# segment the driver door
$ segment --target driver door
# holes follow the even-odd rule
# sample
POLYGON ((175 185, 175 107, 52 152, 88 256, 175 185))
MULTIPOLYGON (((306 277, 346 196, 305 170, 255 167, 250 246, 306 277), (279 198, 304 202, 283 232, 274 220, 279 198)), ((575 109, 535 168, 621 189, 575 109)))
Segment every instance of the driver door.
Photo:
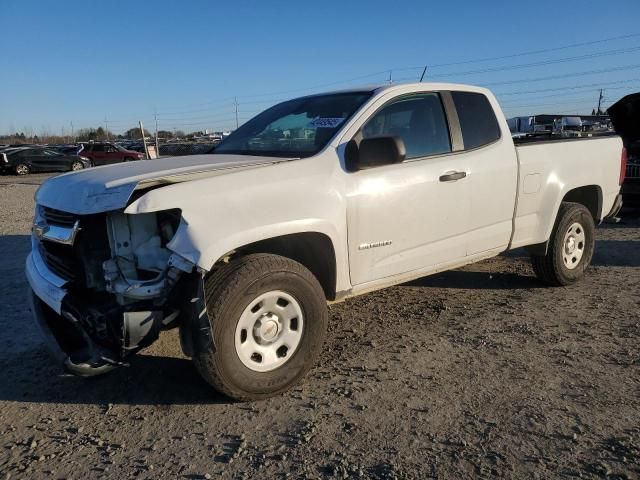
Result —
POLYGON ((42 162, 42 168, 49 171, 68 170, 69 168, 64 160, 64 155, 49 149, 43 149, 41 158, 42 162))
POLYGON ((112 164, 121 162, 123 159, 122 153, 117 150, 115 146, 109 144, 105 144, 104 147, 105 152, 104 156, 104 160, 105 164, 112 164))
POLYGON ((368 120, 356 135, 356 139, 384 135, 395 135, 403 140, 407 153, 405 162, 372 168, 349 174, 348 217, 348 244, 352 285, 360 285, 418 270, 429 270, 464 259, 466 255, 466 243, 470 218, 470 191, 466 175, 469 170, 467 157, 453 152, 450 130, 440 93, 428 92, 397 97, 384 105, 368 120))

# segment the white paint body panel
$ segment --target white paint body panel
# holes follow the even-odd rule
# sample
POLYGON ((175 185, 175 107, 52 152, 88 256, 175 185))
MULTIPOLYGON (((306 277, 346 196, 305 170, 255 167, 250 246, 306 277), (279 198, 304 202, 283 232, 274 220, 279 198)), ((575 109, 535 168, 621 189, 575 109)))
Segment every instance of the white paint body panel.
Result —
POLYGON ((569 190, 583 186, 592 185, 598 186, 602 193, 602 204, 599 217, 605 216, 612 208, 619 190, 620 156, 623 141, 618 137, 598 137, 581 140, 533 143, 516 147, 520 169, 521 187, 516 212, 512 248, 545 242, 550 236, 561 200, 569 190))
POLYGON ((458 85, 425 83, 378 88, 370 100, 347 122, 324 150, 311 158, 294 160, 228 155, 206 155, 135 162, 98 168, 52 178, 37 191, 37 203, 81 215, 121 209, 130 214, 180 208, 183 220, 168 248, 207 271, 228 252, 250 243, 287 234, 314 232, 326 235, 333 243, 336 259, 336 290, 353 295, 493 256, 511 247, 538 243, 548 239, 562 197, 570 188, 597 184, 603 193, 602 213, 608 213, 618 192, 619 157, 622 144, 619 138, 537 144, 514 148, 507 125, 493 95, 485 89, 458 85), (406 93, 449 90, 481 92, 487 95, 498 116, 503 138, 488 146, 470 151, 439 156, 353 173, 345 172, 343 155, 345 145, 381 103, 406 93), (449 170, 466 170, 468 178, 452 183, 439 183, 438 177, 449 170), (128 201, 136 187, 167 185, 149 191, 129 205, 128 201), (358 249, 359 244, 386 243, 376 248, 358 249))

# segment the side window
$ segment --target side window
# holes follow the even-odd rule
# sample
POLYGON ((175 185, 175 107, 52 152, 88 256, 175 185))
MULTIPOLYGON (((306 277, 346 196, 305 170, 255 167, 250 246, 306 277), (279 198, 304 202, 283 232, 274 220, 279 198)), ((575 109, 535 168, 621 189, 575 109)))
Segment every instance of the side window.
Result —
POLYGON ((92 148, 92 151, 95 152, 104 152, 105 150, 105 146, 103 145, 94 144, 92 148))
POLYGON ((362 138, 388 135, 399 136, 405 144, 407 159, 416 158, 431 155, 450 152, 451 146, 448 126, 439 94, 435 93, 424 93, 400 98, 385 106, 372 117, 362 128, 362 138))
POLYGON ((473 92, 454 92, 451 93, 459 119, 465 150, 471 149, 483 146, 498 140, 501 136, 500 129, 494 110, 485 95, 473 92))

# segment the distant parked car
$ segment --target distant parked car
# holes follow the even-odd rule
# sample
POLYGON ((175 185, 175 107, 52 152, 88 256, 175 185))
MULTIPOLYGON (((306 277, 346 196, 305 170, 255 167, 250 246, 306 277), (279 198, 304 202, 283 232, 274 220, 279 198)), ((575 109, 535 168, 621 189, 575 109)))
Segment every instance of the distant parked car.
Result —
POLYGON ((83 149, 83 145, 58 145, 60 146, 50 147, 53 149, 59 152, 64 154, 75 155, 80 155, 80 153, 83 149))
POLYGON ((197 155, 213 153, 218 143, 206 142, 208 143, 173 143, 161 144, 159 148, 160 156, 174 156, 197 155))
POLYGON ((67 155, 48 148, 16 148, 14 149, 8 149, 0 153, 0 169, 4 172, 10 172, 20 175, 26 175, 32 172, 71 171, 81 170, 92 166, 91 160, 85 157, 76 155, 67 155))
POLYGON ((103 142, 99 143, 90 143, 84 144, 84 148, 81 153, 81 155, 91 159, 95 165, 106 165, 128 161, 140 160, 145 158, 145 155, 139 152, 128 150, 116 144, 103 142))
POLYGON ((143 142, 136 142, 126 145, 122 146, 128 150, 138 152, 144 154, 145 151, 143 142))

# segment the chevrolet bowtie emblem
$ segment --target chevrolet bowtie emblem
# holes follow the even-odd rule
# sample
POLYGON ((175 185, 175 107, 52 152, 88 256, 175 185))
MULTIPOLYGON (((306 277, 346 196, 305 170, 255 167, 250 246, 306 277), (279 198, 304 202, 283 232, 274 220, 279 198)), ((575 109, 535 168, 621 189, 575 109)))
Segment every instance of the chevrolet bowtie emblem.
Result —
POLYGON ((41 240, 44 236, 49 230, 50 227, 48 225, 40 223, 34 223, 32 227, 32 232, 36 237, 37 238, 41 240))

